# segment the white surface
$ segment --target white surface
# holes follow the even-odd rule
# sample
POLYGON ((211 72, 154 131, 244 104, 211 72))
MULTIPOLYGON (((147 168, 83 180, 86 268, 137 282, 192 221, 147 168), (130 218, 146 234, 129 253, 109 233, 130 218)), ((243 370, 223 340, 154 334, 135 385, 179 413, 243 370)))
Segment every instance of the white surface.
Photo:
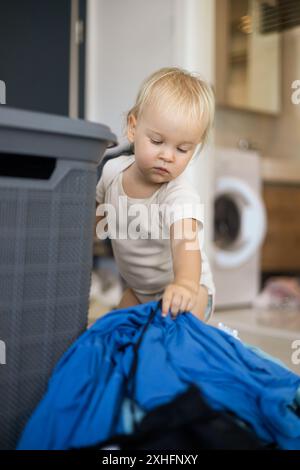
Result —
POLYGON ((173 15, 173 0, 150 0, 89 0, 87 17, 88 29, 87 45, 86 108, 86 118, 93 121, 102 122, 108 125, 119 138, 123 136, 123 123, 125 114, 133 105, 141 83, 149 74, 162 67, 173 65, 173 44, 174 38, 173 15))

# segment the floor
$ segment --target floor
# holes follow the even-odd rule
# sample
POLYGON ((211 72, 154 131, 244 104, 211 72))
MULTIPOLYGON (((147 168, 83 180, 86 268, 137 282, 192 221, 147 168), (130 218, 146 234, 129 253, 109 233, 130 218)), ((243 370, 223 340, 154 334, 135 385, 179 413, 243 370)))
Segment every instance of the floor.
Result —
MULTIPOLYGON (((300 311, 292 310, 268 310, 262 311, 250 308, 238 309, 222 311, 216 311, 209 323, 217 327, 220 322, 229 328, 238 330, 238 335, 241 340, 247 343, 258 347, 275 357, 279 359, 289 368, 294 372, 300 375, 300 311), (292 345, 295 340, 299 341, 296 349, 292 349, 292 345), (298 348, 299 354, 296 353, 298 348)), ((98 302, 90 303, 89 318, 89 325, 97 319, 110 310, 110 308, 102 305, 98 302)))
POLYGON ((222 311, 216 311, 209 324, 216 326, 221 322, 232 329, 238 330, 238 335, 241 340, 247 343, 258 347, 275 357, 279 359, 289 368, 294 372, 300 375, 300 310, 261 310, 248 308, 222 311), (296 348, 292 348, 293 343, 297 339, 299 343, 295 344, 296 348), (299 349, 299 354, 296 353, 299 349))

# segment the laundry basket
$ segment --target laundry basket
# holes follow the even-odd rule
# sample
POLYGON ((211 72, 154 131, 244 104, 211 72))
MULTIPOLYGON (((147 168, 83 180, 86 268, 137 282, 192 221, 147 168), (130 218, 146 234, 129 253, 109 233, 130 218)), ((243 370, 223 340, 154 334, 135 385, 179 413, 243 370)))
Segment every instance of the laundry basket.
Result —
POLYGON ((19 435, 27 420, 44 393, 50 373, 58 359, 85 328, 87 323, 88 303, 92 264, 92 249, 95 214, 95 192, 98 166, 106 147, 116 144, 116 138, 107 127, 99 124, 39 113, 28 112, 2 106, 0 110, 0 424, 0 449, 10 449, 15 447, 19 435))

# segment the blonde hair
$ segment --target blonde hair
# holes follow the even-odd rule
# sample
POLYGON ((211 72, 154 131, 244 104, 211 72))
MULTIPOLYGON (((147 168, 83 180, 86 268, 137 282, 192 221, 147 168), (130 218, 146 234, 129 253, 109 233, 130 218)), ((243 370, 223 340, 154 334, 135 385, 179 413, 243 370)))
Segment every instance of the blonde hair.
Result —
POLYGON ((135 105, 127 112, 126 119, 126 128, 128 125, 129 116, 133 114, 137 120, 142 114, 144 109, 147 104, 152 104, 156 105, 163 102, 164 107, 175 113, 186 116, 187 123, 198 123, 201 128, 202 134, 201 139, 202 147, 207 141, 213 124, 215 104, 214 94, 210 85, 200 78, 198 74, 176 67, 166 67, 158 70, 151 75, 143 82, 137 97, 135 105))

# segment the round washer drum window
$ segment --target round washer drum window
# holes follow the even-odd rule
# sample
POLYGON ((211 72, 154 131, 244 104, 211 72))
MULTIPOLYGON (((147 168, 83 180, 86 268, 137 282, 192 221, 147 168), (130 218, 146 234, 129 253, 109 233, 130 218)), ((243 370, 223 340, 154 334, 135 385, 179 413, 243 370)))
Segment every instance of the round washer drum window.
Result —
POLYGON ((221 249, 225 249, 230 247, 237 239, 240 232, 241 224, 240 212, 236 203, 231 197, 222 195, 216 198, 214 205, 214 243, 221 249))

